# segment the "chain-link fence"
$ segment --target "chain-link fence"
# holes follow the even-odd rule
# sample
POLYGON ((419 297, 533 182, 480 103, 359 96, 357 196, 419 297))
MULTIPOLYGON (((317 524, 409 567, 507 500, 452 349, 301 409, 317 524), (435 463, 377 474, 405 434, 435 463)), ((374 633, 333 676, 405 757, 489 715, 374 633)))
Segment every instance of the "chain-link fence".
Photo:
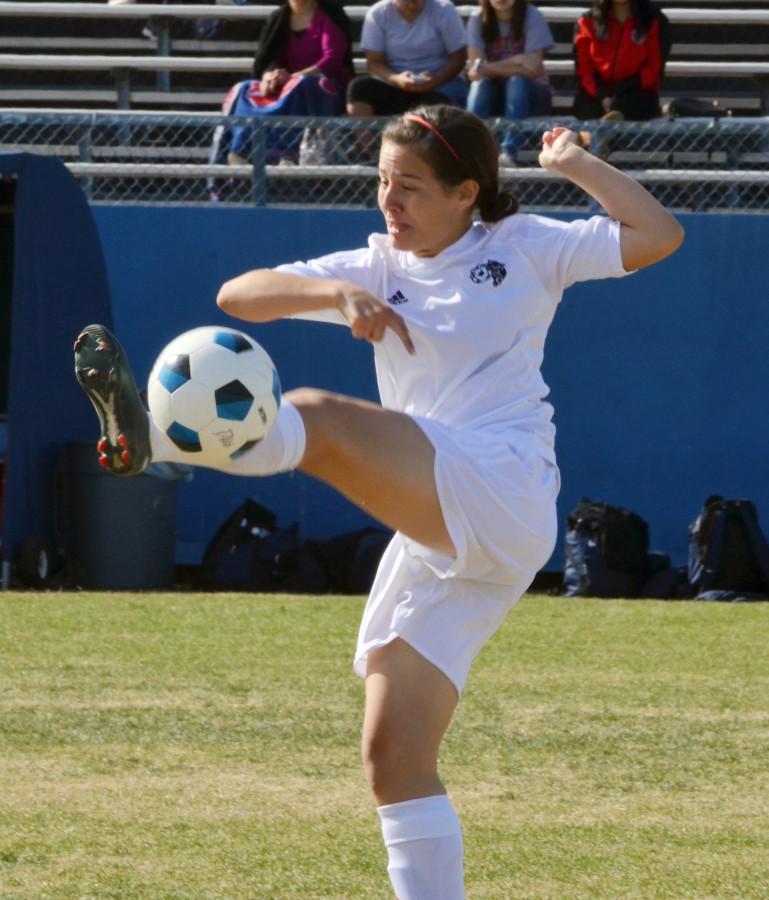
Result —
MULTIPOLYGON (((53 155, 65 161, 93 203, 236 204, 299 206, 372 207, 376 205, 376 156, 383 119, 257 117, 244 119, 198 114, 70 113, 0 110, 0 151, 26 151, 53 155)), ((563 119, 495 120, 490 123, 500 143, 506 132, 515 132, 515 166, 502 168, 502 178, 514 187, 525 210, 586 211, 593 203, 579 188, 538 168, 537 157, 542 132, 554 124, 572 125, 590 144, 591 150, 638 179, 668 208, 679 211, 769 211, 769 119, 663 119, 645 123, 616 122, 577 123, 563 119)))

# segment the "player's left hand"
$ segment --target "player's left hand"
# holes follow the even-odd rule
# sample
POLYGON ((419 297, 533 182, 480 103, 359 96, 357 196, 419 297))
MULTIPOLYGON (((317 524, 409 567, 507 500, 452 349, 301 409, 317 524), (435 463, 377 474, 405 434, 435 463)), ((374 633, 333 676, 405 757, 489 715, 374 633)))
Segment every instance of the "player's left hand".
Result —
POLYGON ((547 131, 543 134, 542 143, 542 149, 539 155, 539 165, 546 170, 556 169, 561 157, 573 147, 579 147, 578 134, 564 127, 558 126, 551 131, 547 131))

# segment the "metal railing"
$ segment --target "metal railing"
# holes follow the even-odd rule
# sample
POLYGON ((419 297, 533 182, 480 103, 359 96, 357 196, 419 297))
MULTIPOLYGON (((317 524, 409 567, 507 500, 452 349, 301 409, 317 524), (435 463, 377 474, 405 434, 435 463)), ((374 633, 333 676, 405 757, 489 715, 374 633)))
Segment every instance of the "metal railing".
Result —
MULTIPOLYGON (((58 156, 69 168, 93 203, 158 203, 180 205, 216 203, 301 206, 374 207, 376 203, 378 137, 386 119, 284 117, 235 118, 192 113, 184 115, 24 110, 0 110, 0 151, 26 151, 58 156), (227 155, 235 128, 243 128, 238 158, 227 155)), ((656 120, 644 123, 573 123, 563 119, 493 120, 489 122, 499 141, 513 131, 518 148, 515 168, 503 168, 500 176, 514 187, 524 208, 532 210, 590 210, 593 201, 572 184, 541 169, 536 161, 542 132, 554 124, 570 124, 590 140, 591 150, 638 179, 666 206, 677 211, 736 211, 769 212, 769 118, 656 120)))

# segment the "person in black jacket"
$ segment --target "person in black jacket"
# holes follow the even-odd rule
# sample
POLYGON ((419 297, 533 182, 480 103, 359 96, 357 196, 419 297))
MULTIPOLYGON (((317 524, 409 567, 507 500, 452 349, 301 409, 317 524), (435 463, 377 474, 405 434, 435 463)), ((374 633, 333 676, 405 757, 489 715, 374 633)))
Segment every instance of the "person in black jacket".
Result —
MULTIPOLYGON (((228 93, 221 111, 232 116, 274 115, 291 116, 328 116, 343 113, 345 88, 353 74, 351 22, 341 6, 330 0, 287 0, 266 20, 253 65, 254 80, 239 82, 228 93)), ((247 163, 250 155, 250 131, 241 125, 228 129, 217 129, 211 162, 247 163)), ((270 131, 267 144, 268 161, 295 160, 302 129, 283 129, 270 131)))

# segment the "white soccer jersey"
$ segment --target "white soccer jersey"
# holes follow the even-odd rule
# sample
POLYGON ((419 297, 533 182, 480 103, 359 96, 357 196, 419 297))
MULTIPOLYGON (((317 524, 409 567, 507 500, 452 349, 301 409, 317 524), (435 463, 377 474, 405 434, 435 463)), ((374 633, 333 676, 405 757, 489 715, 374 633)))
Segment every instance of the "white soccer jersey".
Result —
MULTIPOLYGON (((406 320, 417 353, 409 355, 394 331, 373 345, 380 396, 385 407, 411 414, 435 448, 435 482, 446 526, 457 554, 450 558, 397 532, 381 560, 360 626, 354 669, 365 678, 369 653, 399 636, 445 673, 461 694, 472 660, 551 555, 557 534, 556 501, 560 479, 554 462, 552 409, 544 400, 548 390, 540 373, 546 334, 565 286, 581 280, 623 275, 618 222, 599 216, 570 223, 518 213, 488 228, 478 223, 436 257, 425 259, 392 248, 387 235, 372 234, 367 248, 279 267, 284 272, 349 280, 390 303, 406 320)), ((297 316, 313 320, 347 324, 336 308, 297 316)))
MULTIPOLYGON (((456 428, 491 430, 495 435, 520 430, 537 439, 543 457, 553 460, 554 431, 551 405, 543 401, 549 391, 540 373, 547 332, 564 289, 577 281, 624 275, 620 250, 620 224, 601 215, 569 223, 520 212, 488 227, 476 222, 458 241, 434 257, 424 258, 392 249, 388 235, 372 234, 366 249, 339 252, 309 261, 279 266, 277 270, 302 275, 342 279, 355 283, 393 306, 406 322, 417 352, 408 354, 397 335, 388 329, 383 340, 373 345, 381 403, 387 408, 435 420, 456 428)), ((339 312, 334 309, 298 315, 302 319, 347 324, 339 312)))

